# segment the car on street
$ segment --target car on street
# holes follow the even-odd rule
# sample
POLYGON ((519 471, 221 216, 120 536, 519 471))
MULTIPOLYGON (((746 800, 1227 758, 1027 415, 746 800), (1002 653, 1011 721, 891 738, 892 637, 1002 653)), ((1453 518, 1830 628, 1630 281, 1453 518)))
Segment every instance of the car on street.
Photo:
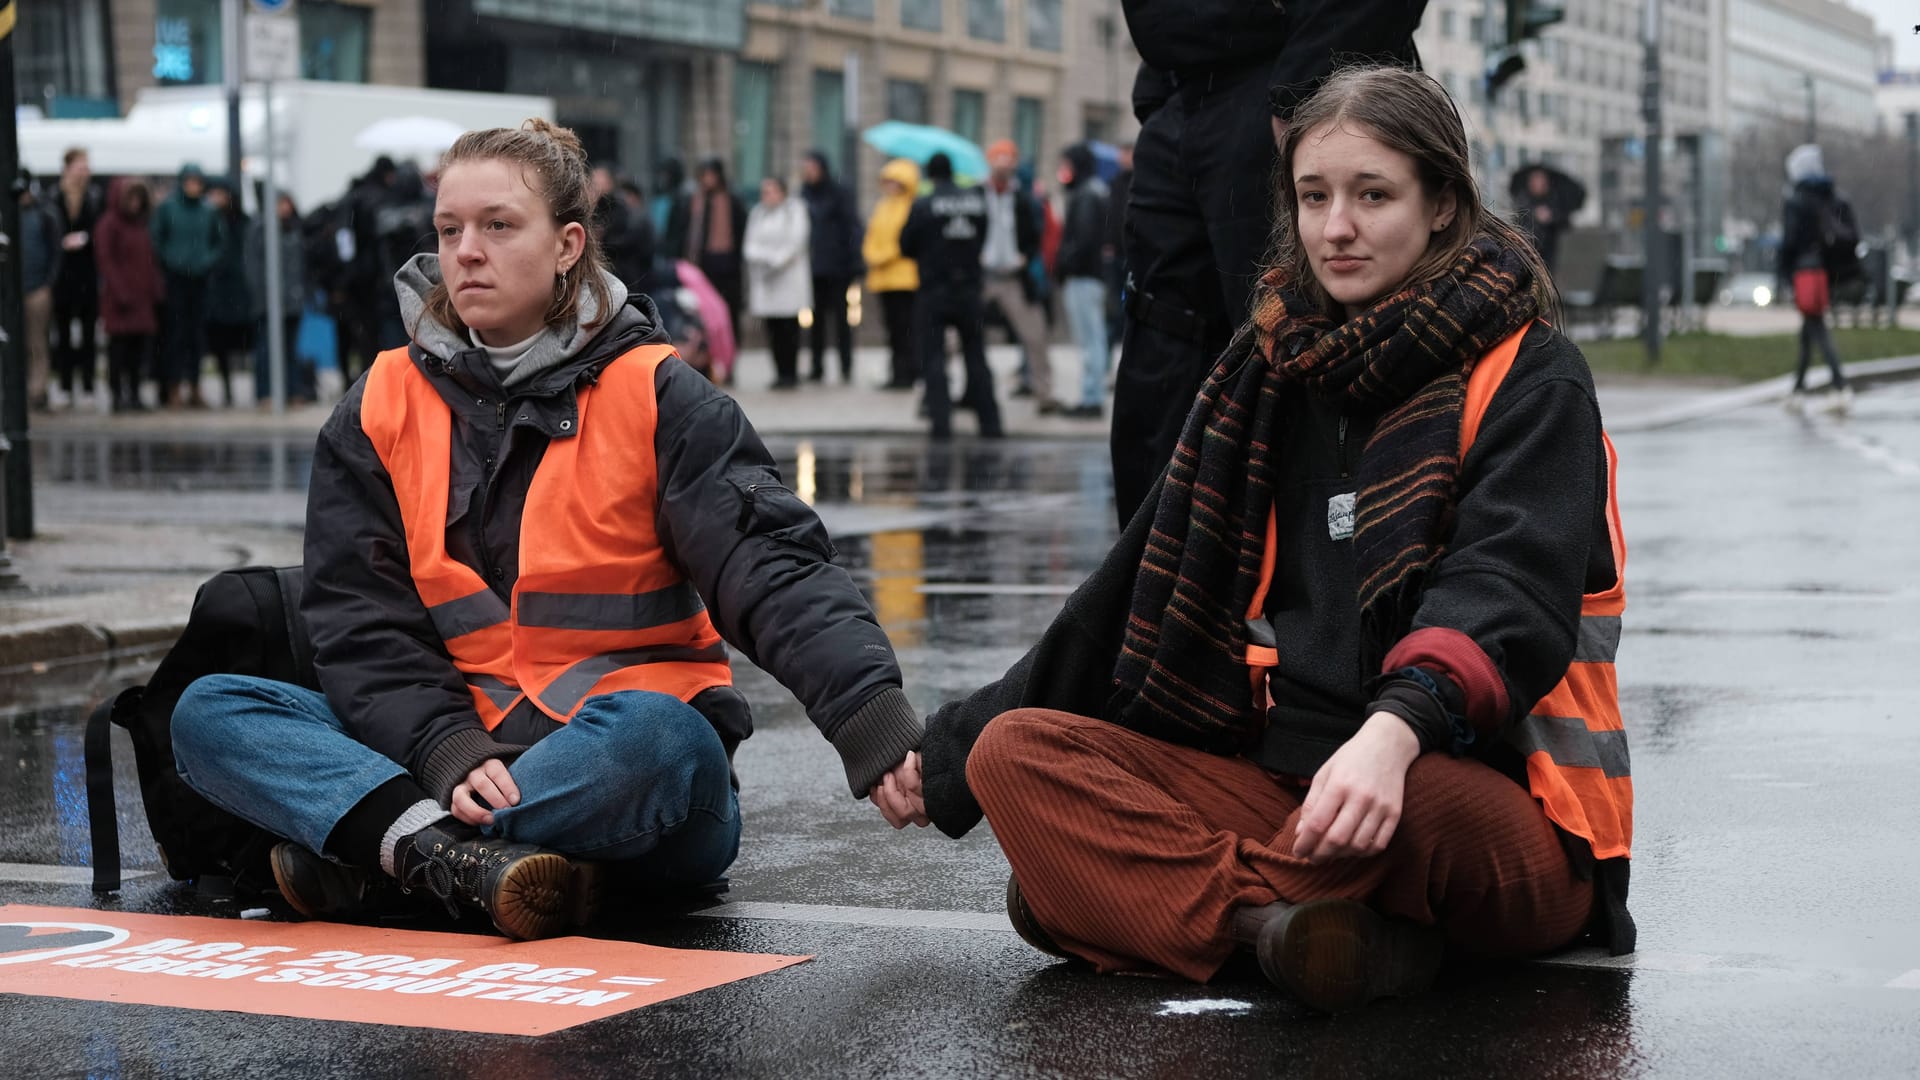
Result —
POLYGON ((1743 272, 1734 275, 1723 285, 1718 294, 1718 303, 1724 306, 1768 308, 1776 303, 1783 303, 1790 297, 1777 288, 1777 281, 1773 274, 1762 272, 1743 272))

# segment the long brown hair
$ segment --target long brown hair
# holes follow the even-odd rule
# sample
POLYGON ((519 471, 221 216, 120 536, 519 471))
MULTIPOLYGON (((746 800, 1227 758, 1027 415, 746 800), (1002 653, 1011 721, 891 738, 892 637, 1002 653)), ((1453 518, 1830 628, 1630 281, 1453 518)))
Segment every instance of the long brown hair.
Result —
MULTIPOLYGON (((605 262, 599 239, 590 224, 594 206, 588 158, 575 132, 534 117, 517 129, 499 128, 467 132, 459 137, 441 161, 442 173, 460 163, 498 160, 521 166, 530 185, 543 197, 556 225, 580 224, 586 236, 581 257, 561 276, 543 322, 550 328, 570 326, 578 320, 582 290, 593 298, 596 308, 594 328, 611 319, 612 298, 604 277, 605 262)), ((422 314, 463 337, 468 329, 458 316, 443 278, 429 293, 422 314)))
POLYGON ((1427 250, 1393 292, 1443 277, 1470 242, 1483 237, 1518 254, 1532 272, 1534 291, 1544 311, 1557 321, 1558 297, 1546 267, 1531 242, 1518 229, 1485 207, 1472 176, 1464 124, 1450 96, 1433 77, 1401 66, 1351 66, 1336 73, 1296 109, 1281 142, 1276 187, 1276 217, 1269 267, 1280 270, 1283 282, 1305 294, 1323 313, 1332 314, 1339 307, 1312 272, 1298 233, 1298 195, 1293 178, 1293 159, 1303 139, 1329 125, 1350 124, 1412 158, 1428 199, 1452 191, 1457 209, 1446 227, 1430 237, 1427 250))

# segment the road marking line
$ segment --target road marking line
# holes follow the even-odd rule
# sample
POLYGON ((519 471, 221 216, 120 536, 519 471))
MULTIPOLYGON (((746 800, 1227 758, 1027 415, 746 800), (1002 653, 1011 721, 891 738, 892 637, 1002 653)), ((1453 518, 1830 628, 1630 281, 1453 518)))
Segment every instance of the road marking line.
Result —
MULTIPOLYGON (((93 881, 93 870, 89 867, 55 866, 14 863, 0 863, 0 881, 41 884, 88 885, 93 881)), ((123 870, 120 875, 123 881, 134 880, 151 876, 153 872, 143 871, 123 870)))
POLYGON ((1222 1012, 1239 1014, 1251 1011, 1254 1007, 1251 1002, 1229 999, 1204 999, 1182 1000, 1175 999, 1163 1002, 1156 1016, 1183 1016, 1222 1012))
POLYGON ((1908 972, 1884 984, 1889 989, 1905 989, 1920 990, 1920 968, 1908 972))
POLYGON ((1920 464, 1897 454, 1883 444, 1842 428, 1830 421, 1820 422, 1810 423, 1810 429, 1818 436, 1900 476, 1911 479, 1920 479, 1920 464))

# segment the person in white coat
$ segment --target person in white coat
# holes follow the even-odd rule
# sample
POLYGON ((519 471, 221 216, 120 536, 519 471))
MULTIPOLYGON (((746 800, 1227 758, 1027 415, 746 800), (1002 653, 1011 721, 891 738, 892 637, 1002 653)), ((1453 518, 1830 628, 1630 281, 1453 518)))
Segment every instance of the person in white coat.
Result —
POLYGON ((800 341, 799 313, 813 305, 810 260, 810 217, 805 205, 788 197, 786 182, 773 176, 762 180, 760 201, 749 214, 743 245, 743 256, 748 270, 748 313, 765 321, 776 370, 774 389, 793 389, 799 385, 798 368, 800 341))

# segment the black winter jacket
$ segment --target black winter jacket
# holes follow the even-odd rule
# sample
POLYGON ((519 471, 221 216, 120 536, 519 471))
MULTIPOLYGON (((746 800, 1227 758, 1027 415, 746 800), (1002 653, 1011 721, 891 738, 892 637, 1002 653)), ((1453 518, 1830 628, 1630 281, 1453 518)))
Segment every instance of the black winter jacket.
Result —
MULTIPOLYGON (((655 437, 659 536, 727 642, 792 690, 844 760, 850 787, 859 798, 918 743, 921 725, 906 699, 893 652, 865 599, 842 568, 822 522, 783 483, 765 447, 733 399, 676 358, 660 363, 655 380, 659 419, 655 437)), ((480 723, 463 677, 452 662, 413 584, 402 518, 390 479, 361 425, 361 379, 334 410, 318 439, 309 493, 302 609, 315 650, 315 668, 331 705, 354 737, 398 762, 445 805, 454 786, 488 757, 508 758, 559 726, 524 703, 490 734, 480 723)), ((434 357, 413 346, 412 358, 440 392, 453 414, 447 545, 449 554, 479 572, 502 598, 509 598, 517 575, 522 510, 533 475, 550 440, 579 436, 576 388, 638 344, 667 343, 651 301, 637 295, 575 356, 508 394, 480 348, 434 357)), ((732 688, 716 688, 694 699, 731 751, 752 729, 745 702, 732 688)))
POLYGON ((1107 186, 1094 175, 1091 154, 1077 145, 1071 161, 1074 177, 1066 192, 1066 211, 1060 244, 1055 261, 1056 273, 1062 279, 1080 277, 1104 279, 1106 274, 1106 252, 1109 236, 1110 195, 1107 186))
POLYGON ((914 202, 900 238, 901 252, 918 263, 921 289, 940 288, 977 291, 982 283, 981 251, 985 242, 989 216, 983 187, 960 188, 948 179, 936 182, 931 192, 914 202))
POLYGON ((802 185, 801 194, 808 208, 810 217, 811 271, 815 276, 851 279, 860 275, 864 269, 860 250, 864 229, 857 209, 847 188, 828 175, 818 184, 802 185))
POLYGON ((1358 58, 1417 64, 1412 37, 1427 4, 1422 0, 1122 0, 1123 14, 1146 68, 1134 86, 1135 115, 1142 119, 1173 90, 1167 73, 1184 77, 1267 64, 1273 112, 1284 119, 1335 69, 1358 58))

